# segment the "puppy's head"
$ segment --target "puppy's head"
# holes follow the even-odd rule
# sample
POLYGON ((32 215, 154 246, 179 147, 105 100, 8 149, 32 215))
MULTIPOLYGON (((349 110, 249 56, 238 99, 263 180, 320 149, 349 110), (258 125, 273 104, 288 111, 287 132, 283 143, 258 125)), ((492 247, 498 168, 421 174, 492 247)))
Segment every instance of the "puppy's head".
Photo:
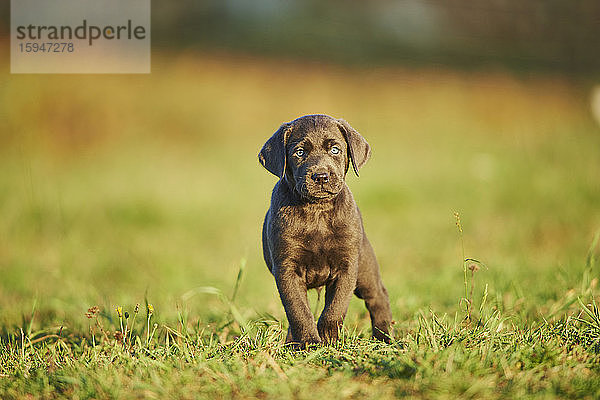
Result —
POLYGON ((357 176, 359 170, 366 162, 370 155, 370 147, 364 138, 345 121, 324 115, 307 115, 282 125, 265 144, 259 154, 259 161, 267 170, 279 177, 288 181, 296 192, 303 198, 309 201, 317 201, 331 199, 337 195, 342 189, 345 175, 351 163, 357 176))

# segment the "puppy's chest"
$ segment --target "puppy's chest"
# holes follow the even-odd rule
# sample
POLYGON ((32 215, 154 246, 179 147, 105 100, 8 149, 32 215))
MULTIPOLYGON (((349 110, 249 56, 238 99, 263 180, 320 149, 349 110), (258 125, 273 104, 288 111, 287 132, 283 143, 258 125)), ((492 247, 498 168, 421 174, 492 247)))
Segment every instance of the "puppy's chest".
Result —
POLYGON ((285 241, 289 243, 289 248, 293 250, 289 255, 295 265, 296 271, 300 276, 305 276, 306 283, 309 288, 321 286, 333 279, 356 263, 358 259, 358 236, 346 221, 335 220, 326 214, 318 216, 313 215, 295 226, 288 226, 283 236, 285 241))

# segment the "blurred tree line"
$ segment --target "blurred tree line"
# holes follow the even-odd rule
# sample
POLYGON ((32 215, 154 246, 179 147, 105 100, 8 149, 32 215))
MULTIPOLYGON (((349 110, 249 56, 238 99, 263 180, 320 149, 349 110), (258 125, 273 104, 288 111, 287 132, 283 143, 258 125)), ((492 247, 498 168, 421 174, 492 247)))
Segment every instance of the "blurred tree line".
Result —
POLYGON ((168 47, 176 46, 232 49, 301 58, 322 59, 343 63, 366 64, 408 63, 419 64, 441 63, 464 67, 499 65, 521 70, 548 70, 574 74, 597 75, 600 70, 600 0, 362 0, 187 0, 172 2, 154 0, 153 5, 153 42, 168 47))
MULTIPOLYGON (((356 64, 447 64, 460 67, 475 67, 498 65, 518 70, 543 70, 597 76, 600 71, 600 0, 327 0, 152 0, 152 41, 155 49, 177 50, 183 48, 218 49, 356 64)), ((0 12, 7 17, 9 1, 1 1, 0 12)), ((3 18, 5 26, 1 31, 8 32, 8 18, 3 18)))

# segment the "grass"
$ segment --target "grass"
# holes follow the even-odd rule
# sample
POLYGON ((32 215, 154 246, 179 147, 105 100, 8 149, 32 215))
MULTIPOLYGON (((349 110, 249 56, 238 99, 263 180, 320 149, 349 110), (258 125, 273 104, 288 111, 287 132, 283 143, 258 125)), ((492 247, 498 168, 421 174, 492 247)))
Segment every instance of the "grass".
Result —
POLYGON ((600 226, 599 131, 589 115, 588 94, 583 84, 550 76, 517 78, 500 72, 468 73, 437 70, 376 69, 368 70, 199 54, 167 55, 154 55, 151 76, 0 76, 0 333, 0 398, 154 398, 408 397, 421 398, 597 398, 600 394, 600 318, 596 301, 600 226), (349 174, 348 182, 359 204, 391 298, 396 341, 390 345, 369 341, 369 316, 360 300, 352 300, 340 343, 296 352, 282 345, 287 323, 272 279, 262 260, 260 228, 274 179, 257 164, 257 151, 280 123, 314 111, 344 117, 369 140, 374 154, 357 178, 349 174), (155 309, 148 320, 147 303, 155 309))

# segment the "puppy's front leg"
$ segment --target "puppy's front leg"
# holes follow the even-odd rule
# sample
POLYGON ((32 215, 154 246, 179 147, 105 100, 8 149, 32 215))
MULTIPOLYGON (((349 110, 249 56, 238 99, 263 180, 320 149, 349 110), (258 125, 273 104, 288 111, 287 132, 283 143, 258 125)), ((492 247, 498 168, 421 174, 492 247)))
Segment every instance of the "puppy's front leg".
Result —
POLYGON ((318 322, 318 331, 323 341, 330 343, 337 341, 338 337, 338 330, 342 327, 349 303, 356 285, 357 273, 356 274, 357 267, 354 267, 352 272, 341 274, 334 280, 326 285, 325 305, 318 322))
POLYGON ((302 281, 301 277, 296 274, 293 268, 278 268, 275 278, 280 297, 284 307, 289 324, 289 329, 288 333, 291 332, 291 341, 290 335, 286 338, 286 342, 295 342, 305 346, 312 343, 320 343, 321 341, 315 322, 308 303, 306 284, 302 281))

